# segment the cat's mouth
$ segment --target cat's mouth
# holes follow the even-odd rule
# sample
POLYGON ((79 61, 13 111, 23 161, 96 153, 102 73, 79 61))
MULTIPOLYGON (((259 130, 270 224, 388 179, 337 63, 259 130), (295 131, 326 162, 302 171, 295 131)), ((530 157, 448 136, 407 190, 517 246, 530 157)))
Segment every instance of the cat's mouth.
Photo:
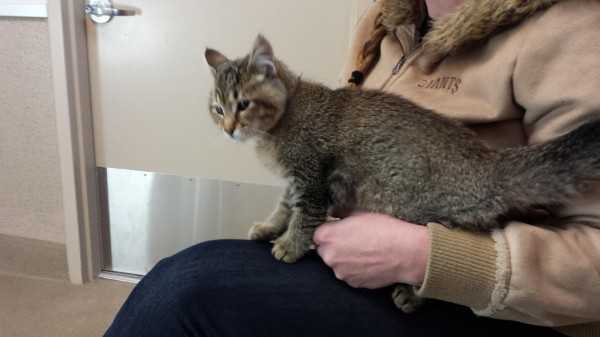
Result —
POLYGON ((242 126, 235 129, 231 132, 226 131, 225 129, 222 129, 224 136, 228 139, 237 143, 244 142, 251 139, 269 137, 268 133, 259 129, 248 126, 242 126))
POLYGON ((245 141, 248 138, 245 132, 243 132, 238 127, 237 129, 230 133, 224 130, 223 131, 224 135, 229 139, 237 143, 245 141))

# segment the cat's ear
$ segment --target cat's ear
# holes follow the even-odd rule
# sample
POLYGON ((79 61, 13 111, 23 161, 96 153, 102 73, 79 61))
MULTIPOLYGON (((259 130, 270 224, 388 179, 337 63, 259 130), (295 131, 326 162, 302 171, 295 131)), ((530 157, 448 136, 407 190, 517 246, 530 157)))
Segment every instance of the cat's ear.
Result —
POLYGON ((262 72, 266 75, 271 76, 276 75, 276 70, 274 54, 271 45, 265 37, 259 34, 256 39, 253 46, 252 50, 250 54, 250 65, 254 65, 262 72))
POLYGON ((217 51, 209 48, 208 47, 205 51, 205 57, 207 62, 210 67, 213 74, 216 74, 216 70, 218 66, 229 61, 224 55, 217 51))

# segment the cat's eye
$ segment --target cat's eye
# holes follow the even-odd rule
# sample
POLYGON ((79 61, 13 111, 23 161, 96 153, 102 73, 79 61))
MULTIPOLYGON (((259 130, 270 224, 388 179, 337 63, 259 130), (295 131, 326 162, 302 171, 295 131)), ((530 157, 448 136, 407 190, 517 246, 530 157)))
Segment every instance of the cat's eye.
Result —
POLYGON ((238 112, 244 111, 245 110, 249 107, 250 103, 250 101, 248 100, 242 100, 238 102, 238 104, 237 108, 238 112))
POLYGON ((216 113, 220 115, 224 115, 224 112, 222 107, 220 106, 215 106, 215 109, 216 113))

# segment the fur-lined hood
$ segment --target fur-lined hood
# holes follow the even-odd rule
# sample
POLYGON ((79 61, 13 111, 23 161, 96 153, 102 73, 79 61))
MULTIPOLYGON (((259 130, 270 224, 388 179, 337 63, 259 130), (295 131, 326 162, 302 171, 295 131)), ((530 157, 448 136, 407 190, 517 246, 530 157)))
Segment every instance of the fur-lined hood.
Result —
MULTIPOLYGON (((424 47, 428 52, 438 55, 448 55, 473 43, 486 40, 500 30, 521 21, 535 13, 550 6, 562 0, 466 0, 453 13, 434 21, 431 29, 423 41, 424 47)), ((424 0, 382 0, 382 24, 391 32, 399 26, 409 24, 420 25, 425 15, 425 5, 424 0)))

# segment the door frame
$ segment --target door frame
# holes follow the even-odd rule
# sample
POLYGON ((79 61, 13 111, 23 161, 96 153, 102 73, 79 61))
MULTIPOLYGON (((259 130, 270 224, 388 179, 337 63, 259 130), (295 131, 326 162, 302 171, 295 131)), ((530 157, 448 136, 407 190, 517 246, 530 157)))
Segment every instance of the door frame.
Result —
MULTIPOLYGON (((91 96, 86 35, 86 20, 84 12, 85 0, 48 0, 47 6, 56 117, 64 215, 68 272, 71 283, 81 284, 92 281, 100 274, 103 264, 102 257, 100 188, 99 190, 95 156, 91 96)), ((352 0, 353 14, 348 25, 352 31, 361 15, 373 0, 352 0)))
POLYGON ((69 279, 73 283, 79 284, 91 281, 100 273, 102 265, 99 215, 100 211, 98 183, 94 147, 92 110, 84 11, 85 0, 48 0, 47 6, 56 117, 64 215, 66 248, 69 279))

